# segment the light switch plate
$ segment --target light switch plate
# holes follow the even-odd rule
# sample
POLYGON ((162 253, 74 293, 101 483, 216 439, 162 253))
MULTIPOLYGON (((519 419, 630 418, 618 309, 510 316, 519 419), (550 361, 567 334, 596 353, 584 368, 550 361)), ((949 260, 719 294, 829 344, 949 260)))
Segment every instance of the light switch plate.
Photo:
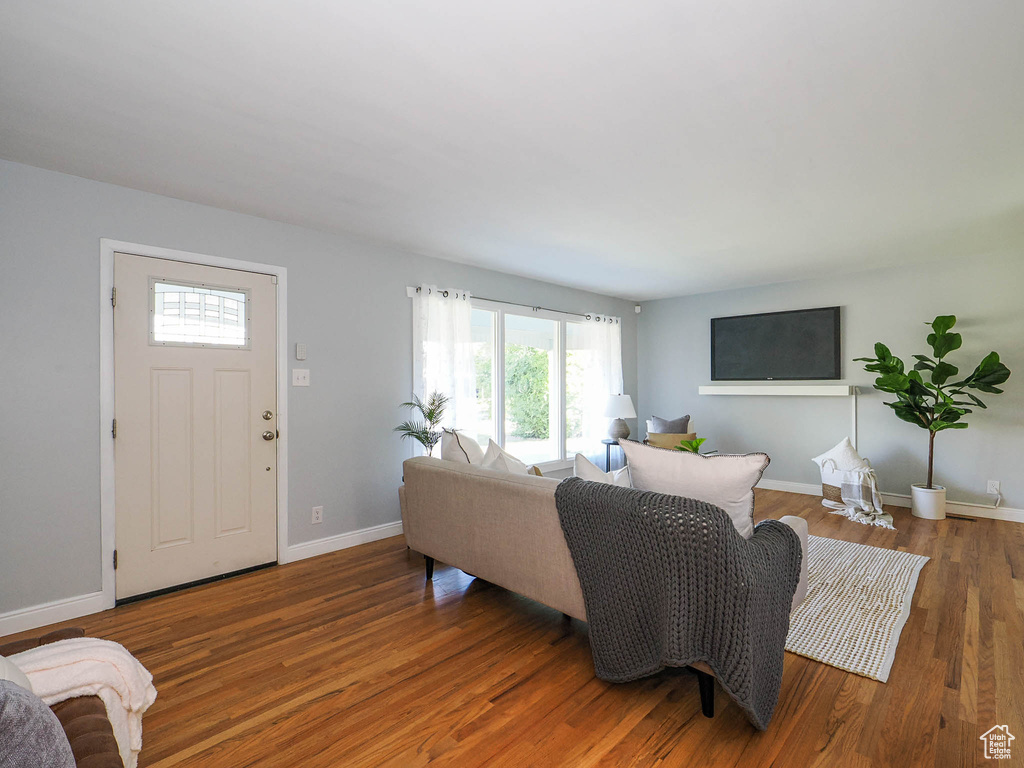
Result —
POLYGON ((292 374, 292 385, 298 387, 306 387, 310 386, 310 369, 293 369, 292 374))

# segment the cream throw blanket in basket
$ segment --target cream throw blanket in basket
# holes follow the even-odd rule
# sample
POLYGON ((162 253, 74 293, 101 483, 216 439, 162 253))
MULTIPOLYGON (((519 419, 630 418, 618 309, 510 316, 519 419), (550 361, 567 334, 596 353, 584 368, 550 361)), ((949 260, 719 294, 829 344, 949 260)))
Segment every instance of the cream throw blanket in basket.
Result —
POLYGON ((860 523, 894 529, 892 516, 884 511, 875 473, 868 460, 861 457, 847 437, 831 450, 813 459, 820 469, 823 489, 823 505, 835 514, 840 514, 860 523))

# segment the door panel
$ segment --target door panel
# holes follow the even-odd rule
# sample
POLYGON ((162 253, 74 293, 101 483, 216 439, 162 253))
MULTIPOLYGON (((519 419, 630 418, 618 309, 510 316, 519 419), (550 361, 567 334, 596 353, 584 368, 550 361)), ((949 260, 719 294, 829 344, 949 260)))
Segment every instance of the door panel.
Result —
POLYGON ((252 408, 250 403, 251 383, 250 371, 242 370, 217 370, 215 374, 215 434, 214 443, 215 457, 216 521, 215 536, 221 536, 251 531, 251 480, 252 466, 250 446, 252 438, 251 421, 252 408))
POLYGON ((276 286, 271 276, 118 253, 114 256, 117 303, 114 312, 116 438, 115 443, 116 595, 120 599, 277 560, 276 286))
POLYGON ((152 369, 151 374, 151 508, 152 512, 151 545, 154 550, 193 542, 194 520, 193 516, 192 415, 192 371, 187 369, 152 369))

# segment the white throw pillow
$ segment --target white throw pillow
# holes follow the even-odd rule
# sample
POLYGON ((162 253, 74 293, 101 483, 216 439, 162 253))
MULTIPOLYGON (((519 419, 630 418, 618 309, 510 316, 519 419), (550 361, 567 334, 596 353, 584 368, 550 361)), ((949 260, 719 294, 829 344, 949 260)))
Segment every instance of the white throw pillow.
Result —
POLYGON ((487 449, 480 464, 481 468, 516 474, 530 474, 527 465, 498 446, 493 440, 489 440, 487 449))
MULTIPOLYGON (((841 499, 841 490, 845 482, 849 485, 852 478, 848 473, 870 469, 870 463, 859 455, 847 436, 838 444, 828 451, 811 460, 819 467, 823 487, 822 492, 823 496, 828 496, 830 500, 839 503, 841 499), (840 494, 838 499, 833 496, 829 496, 829 492, 824 486, 829 486, 840 494)), ((853 485, 859 486, 861 479, 857 478, 853 485)))
POLYGON ((727 513, 742 537, 749 539, 753 534, 754 488, 771 460, 764 452, 741 455, 699 455, 694 453, 653 447, 632 440, 620 440, 619 444, 627 459, 630 478, 634 488, 701 500, 718 506, 727 513))
POLYGON ((833 469, 843 471, 868 468, 870 464, 860 456, 852 444, 848 436, 838 444, 828 451, 812 459, 820 469, 824 469, 826 463, 835 463, 833 469))
POLYGON ((607 472, 603 471, 582 454, 576 453, 574 461, 574 475, 584 480, 624 487, 632 487, 629 476, 628 468, 624 467, 615 471, 607 472))
POLYGON ((0 655, 0 680, 7 680, 31 692, 33 690, 30 682, 26 675, 12 662, 0 655))
POLYGON ((442 434, 441 447, 441 456, 443 460, 480 465, 484 459, 484 451, 476 441, 466 435, 456 431, 446 431, 442 434))

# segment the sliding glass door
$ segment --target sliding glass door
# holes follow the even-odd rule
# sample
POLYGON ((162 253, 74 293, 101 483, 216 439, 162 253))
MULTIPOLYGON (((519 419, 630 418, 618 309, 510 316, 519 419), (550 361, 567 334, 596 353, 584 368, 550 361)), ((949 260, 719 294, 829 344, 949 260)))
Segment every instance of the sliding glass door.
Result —
POLYGON ((533 316, 526 316, 505 312, 504 317, 504 432, 505 449, 527 464, 539 464, 562 459, 561 432, 561 383, 560 323, 556 320, 533 316))
POLYGON ((473 436, 483 445, 492 439, 526 464, 544 464, 565 459, 565 355, 565 324, 560 314, 474 299, 472 326, 478 416, 473 436))
POLYGON ((498 418, 499 412, 498 401, 499 385, 495 355, 497 340, 497 325, 498 315, 497 311, 474 308, 472 312, 471 327, 476 385, 476 422, 471 434, 485 448, 489 438, 501 443, 498 427, 498 418))

